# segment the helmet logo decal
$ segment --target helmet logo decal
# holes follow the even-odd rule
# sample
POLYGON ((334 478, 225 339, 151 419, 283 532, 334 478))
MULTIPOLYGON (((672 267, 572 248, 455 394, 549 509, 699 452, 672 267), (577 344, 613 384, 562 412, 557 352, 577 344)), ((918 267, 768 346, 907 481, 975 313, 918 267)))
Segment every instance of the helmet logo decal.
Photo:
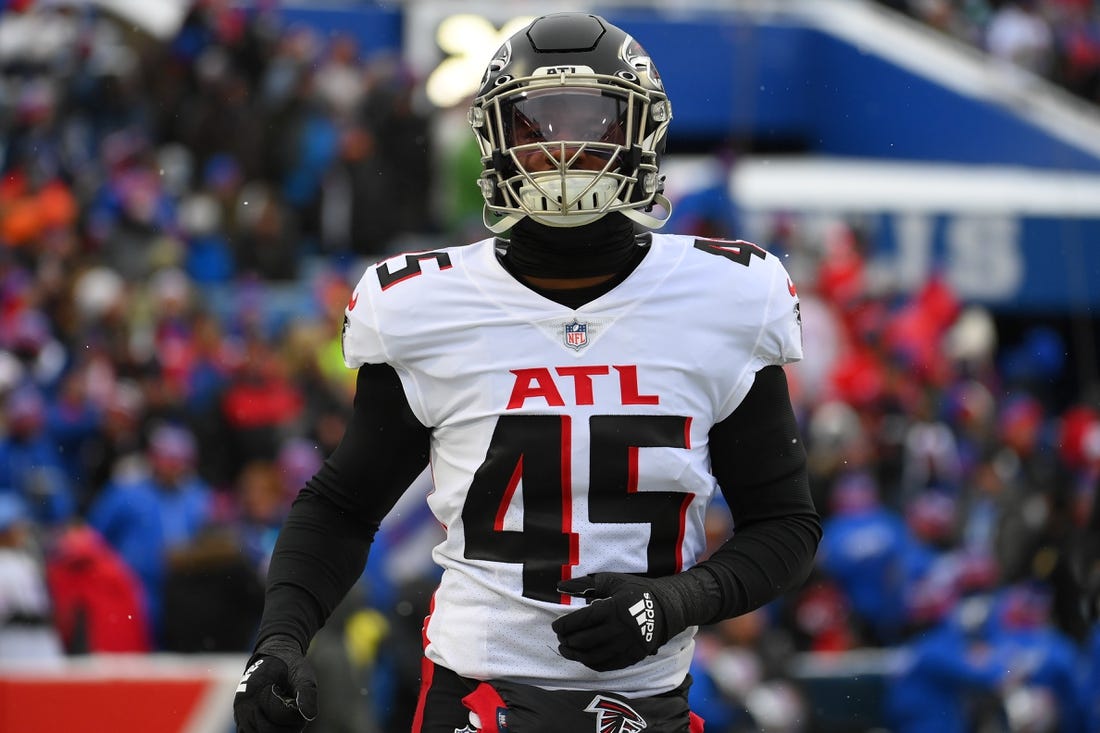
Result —
POLYGON ((494 75, 498 73, 509 64, 512 54, 512 48, 511 41, 508 40, 498 49, 489 63, 486 69, 481 82, 481 86, 484 86, 490 79, 494 75))
POLYGON ((633 37, 628 37, 621 50, 621 56, 624 61, 636 70, 641 78, 649 83, 658 90, 663 90, 663 82, 651 58, 642 46, 633 37))

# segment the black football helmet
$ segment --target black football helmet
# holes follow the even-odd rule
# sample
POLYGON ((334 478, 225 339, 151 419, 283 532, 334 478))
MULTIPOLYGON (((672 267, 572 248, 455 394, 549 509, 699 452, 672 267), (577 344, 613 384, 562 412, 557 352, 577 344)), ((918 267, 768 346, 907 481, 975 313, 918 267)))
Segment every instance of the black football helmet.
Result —
POLYGON ((598 16, 584 13, 558 13, 539 17, 504 43, 491 60, 467 116, 481 148, 483 171, 478 181, 485 201, 485 225, 495 233, 503 232, 524 217, 554 227, 573 227, 589 223, 616 210, 647 228, 660 228, 671 215, 671 206, 664 194, 659 165, 672 112, 659 74, 643 48, 630 35, 598 16))

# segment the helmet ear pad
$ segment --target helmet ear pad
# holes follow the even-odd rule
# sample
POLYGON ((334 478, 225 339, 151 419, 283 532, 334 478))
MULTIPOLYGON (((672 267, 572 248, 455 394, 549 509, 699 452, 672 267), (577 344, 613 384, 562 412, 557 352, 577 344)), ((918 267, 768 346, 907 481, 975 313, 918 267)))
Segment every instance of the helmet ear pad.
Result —
POLYGON ((616 210, 652 229, 664 224, 671 212, 658 168, 672 114, 658 73, 640 45, 625 32, 596 15, 581 13, 559 13, 540 17, 507 40, 491 59, 468 117, 482 152, 482 172, 479 183, 485 203, 485 223, 494 233, 503 231, 525 216, 554 227, 582 226, 616 210), (649 215, 656 203, 665 211, 663 217, 649 215))

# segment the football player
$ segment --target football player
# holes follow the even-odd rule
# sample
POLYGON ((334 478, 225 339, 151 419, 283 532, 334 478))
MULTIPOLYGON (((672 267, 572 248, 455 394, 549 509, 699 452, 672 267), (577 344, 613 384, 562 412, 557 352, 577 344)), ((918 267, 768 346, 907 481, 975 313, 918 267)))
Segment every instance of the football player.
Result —
POLYGON ((316 684, 304 654, 311 639, 360 574, 380 520, 426 464, 431 466, 435 489, 426 500, 447 534, 433 554, 443 573, 423 629, 422 689, 412 728, 416 733, 642 730, 653 733, 702 729, 686 703, 695 628, 753 610, 804 581, 821 535, 783 366, 802 357, 797 291, 777 258, 750 243, 654 233, 670 216, 660 166, 672 109, 653 61, 633 38, 601 17, 580 12, 542 16, 509 39, 491 60, 468 116, 482 153, 486 227, 495 235, 473 244, 396 256, 367 269, 344 312, 343 357, 358 372, 353 414, 341 444, 300 492, 275 547, 259 640, 236 695, 235 712, 240 731, 297 731, 316 714, 316 684), (735 533, 705 559, 704 511, 719 494, 733 514, 735 533))

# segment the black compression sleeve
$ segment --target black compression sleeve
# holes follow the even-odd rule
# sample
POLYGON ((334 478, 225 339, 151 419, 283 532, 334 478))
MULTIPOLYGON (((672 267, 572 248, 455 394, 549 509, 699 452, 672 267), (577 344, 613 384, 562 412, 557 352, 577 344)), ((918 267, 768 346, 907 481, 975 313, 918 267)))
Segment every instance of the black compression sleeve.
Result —
POLYGON ((804 450, 791 404, 784 370, 776 365, 760 369, 746 398, 729 417, 713 427, 709 435, 712 468, 734 518, 734 533, 711 557, 695 566, 683 580, 686 594, 693 599, 686 610, 688 624, 709 623, 743 614, 761 606, 803 582, 809 574, 821 535, 821 523, 811 498, 804 450))
POLYGON ((303 650, 363 571, 369 547, 380 522, 428 462, 429 430, 413 417, 396 372, 387 365, 365 365, 358 370, 354 410, 340 444, 298 495, 279 534, 269 568, 264 611, 256 643, 273 634, 286 634, 298 641, 303 650))

